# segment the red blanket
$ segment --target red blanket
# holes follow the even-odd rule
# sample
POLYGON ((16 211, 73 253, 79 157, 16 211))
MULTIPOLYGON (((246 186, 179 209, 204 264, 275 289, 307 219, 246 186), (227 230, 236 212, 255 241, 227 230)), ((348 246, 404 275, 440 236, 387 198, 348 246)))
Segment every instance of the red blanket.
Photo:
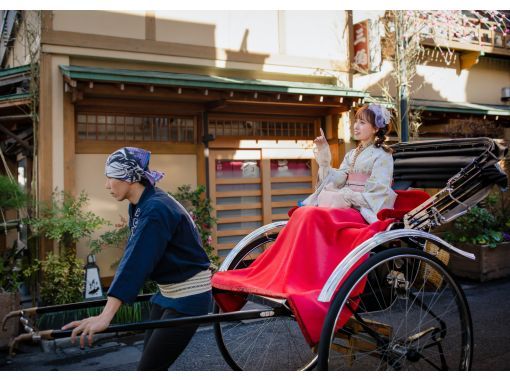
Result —
MULTIPOLYGON (((317 297, 326 281, 334 269, 351 250, 378 232, 385 230, 394 219, 382 220, 368 226, 358 211, 351 209, 332 209, 313 207, 301 207, 293 213, 287 225, 283 228, 274 244, 257 258, 249 268, 217 273, 213 276, 212 283, 214 288, 232 291, 243 294, 249 293, 287 299, 306 339, 311 346, 318 343, 323 322, 330 304, 317 301, 317 297)), ((244 304, 244 299, 238 295, 219 293, 214 296, 223 311, 236 311, 244 304)), ((341 324, 350 315, 342 316, 341 324)))

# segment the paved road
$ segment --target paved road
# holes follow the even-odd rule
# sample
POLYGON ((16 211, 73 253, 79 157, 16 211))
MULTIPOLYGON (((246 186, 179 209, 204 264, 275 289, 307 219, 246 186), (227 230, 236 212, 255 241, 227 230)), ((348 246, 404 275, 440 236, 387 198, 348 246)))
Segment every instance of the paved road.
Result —
POLYGON ((474 340, 474 349, 473 370, 510 370, 510 330, 509 326, 510 314, 510 280, 493 281, 482 285, 463 286, 470 307, 473 320, 474 340))
MULTIPOLYGON (((481 284, 463 284, 473 317, 474 337, 475 342, 473 370, 510 370, 510 329, 507 324, 510 319, 510 279, 481 284)), ((0 370, 120 370, 134 370, 141 354, 142 347, 142 335, 136 335, 117 340, 106 339, 102 342, 98 342, 92 349, 81 350, 75 346, 67 346, 62 344, 46 352, 41 352, 40 346, 23 346, 22 351, 11 360, 7 362, 5 353, 0 353, 0 370)), ((208 326, 199 330, 184 353, 173 365, 170 370, 229 370, 216 346, 212 329, 208 326)))

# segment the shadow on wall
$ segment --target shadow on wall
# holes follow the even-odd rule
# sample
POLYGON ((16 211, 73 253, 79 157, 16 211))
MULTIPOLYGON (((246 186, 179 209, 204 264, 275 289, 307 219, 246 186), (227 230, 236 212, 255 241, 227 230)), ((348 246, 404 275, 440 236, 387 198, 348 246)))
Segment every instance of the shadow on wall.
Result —
MULTIPOLYGON (((447 101, 447 98, 440 93, 440 89, 436 87, 422 75, 416 74, 413 79, 412 84, 411 91, 413 99, 426 99, 438 101, 447 101)), ((383 93, 382 88, 386 88, 392 96, 396 97, 397 90, 395 81, 390 70, 388 68, 381 76, 381 73, 370 74, 375 76, 379 75, 378 79, 374 81, 369 81, 372 83, 365 88, 362 89, 368 92, 374 96, 382 96, 383 93)), ((442 83, 442 85, 448 86, 448 84, 442 83)), ((358 80, 359 83, 362 83, 362 80, 358 80)))
MULTIPOLYGON (((221 69, 228 68, 235 69, 237 63, 247 63, 251 65, 250 71, 255 72, 262 69, 269 54, 253 53, 249 52, 251 30, 249 28, 232 30, 230 23, 219 11, 211 16, 209 10, 205 16, 205 11, 159 11, 142 14, 125 13, 120 11, 56 11, 54 25, 57 30, 121 38, 127 38, 141 41, 140 47, 133 46, 132 51, 152 52, 159 55, 182 57, 190 60, 184 64, 172 64, 176 72, 220 75, 221 69), (228 49, 228 42, 217 40, 219 32, 224 34, 227 27, 230 41, 242 40, 239 49, 228 49), (190 15, 197 19, 204 18, 205 22, 187 21, 179 20, 174 18, 189 18, 190 15), (219 62, 205 65, 193 62, 196 58, 219 62), (222 22, 222 30, 218 30, 218 22, 222 22), (143 40, 148 41, 145 45, 143 40)), ((115 64, 117 68, 134 69, 140 66, 140 62, 120 61, 116 63, 105 61, 104 66, 109 67, 115 64)), ((151 65, 155 71, 169 71, 169 66, 161 62, 153 62, 151 65)), ((80 62, 88 62, 88 59, 80 58, 80 62)), ((247 75, 240 70, 239 77, 247 75)), ((127 50, 124 45, 120 50, 127 50)))
POLYGON ((227 60, 226 68, 233 66, 229 62, 248 62, 253 65, 257 65, 253 70, 262 70, 265 62, 270 55, 266 54, 248 53, 248 40, 250 31, 249 29, 245 29, 241 45, 238 51, 232 50, 226 50, 227 60))
MULTIPOLYGON (((241 43, 238 50, 226 48, 216 41, 217 25, 213 23, 201 23, 171 19, 172 13, 165 14, 157 12, 156 27, 156 41, 170 42, 200 47, 200 54, 203 58, 213 60, 226 60, 225 64, 222 68, 237 68, 235 63, 247 63, 251 65, 250 70, 255 71, 262 70, 266 60, 270 54, 250 53, 248 49, 250 36, 250 29, 245 28, 243 32, 230 30, 229 33, 234 33, 234 35, 230 35, 230 39, 234 41, 240 36, 236 33, 243 33, 241 43), (218 49, 224 49, 226 55, 218 54, 218 49)), ((211 74, 217 74, 216 70, 208 68, 211 74)), ((241 77, 247 74, 240 74, 241 77)), ((171 51, 167 53, 171 56, 171 51)))
POLYGON ((501 101, 501 88, 510 86, 510 60, 486 57, 480 57, 479 62, 470 69, 467 74, 468 76, 466 83, 466 97, 468 102, 487 104, 498 105, 504 106, 506 104, 501 101))

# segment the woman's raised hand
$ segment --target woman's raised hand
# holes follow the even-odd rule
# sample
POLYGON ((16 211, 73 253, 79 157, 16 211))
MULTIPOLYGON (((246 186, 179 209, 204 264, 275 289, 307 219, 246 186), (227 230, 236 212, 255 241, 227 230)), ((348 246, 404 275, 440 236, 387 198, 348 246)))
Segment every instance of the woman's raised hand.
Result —
POLYGON ((314 141, 315 145, 314 152, 315 158, 320 167, 324 167, 326 168, 330 166, 331 162, 331 154, 328 143, 324 134, 322 128, 320 128, 321 135, 317 137, 314 141))
POLYGON ((321 150, 326 147, 328 146, 327 140, 321 127, 320 130, 321 135, 315 138, 314 142, 317 148, 317 149, 321 150))

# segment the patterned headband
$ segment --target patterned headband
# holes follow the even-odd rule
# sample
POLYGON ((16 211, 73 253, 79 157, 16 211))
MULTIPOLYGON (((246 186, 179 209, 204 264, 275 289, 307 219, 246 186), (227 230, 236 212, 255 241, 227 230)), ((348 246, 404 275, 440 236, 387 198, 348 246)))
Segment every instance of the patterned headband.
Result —
POLYGON ((384 107, 381 105, 373 104, 368 105, 368 109, 374 113, 375 117, 375 126, 380 129, 380 128, 384 128, 389 124, 391 119, 391 115, 389 111, 384 107))
POLYGON ((139 182, 144 178, 149 181, 152 186, 164 176, 164 173, 149 170, 148 166, 151 153, 140 148, 130 147, 126 147, 118 150, 113 153, 107 158, 105 166, 105 175, 110 178, 119 179, 128 182, 139 182))

